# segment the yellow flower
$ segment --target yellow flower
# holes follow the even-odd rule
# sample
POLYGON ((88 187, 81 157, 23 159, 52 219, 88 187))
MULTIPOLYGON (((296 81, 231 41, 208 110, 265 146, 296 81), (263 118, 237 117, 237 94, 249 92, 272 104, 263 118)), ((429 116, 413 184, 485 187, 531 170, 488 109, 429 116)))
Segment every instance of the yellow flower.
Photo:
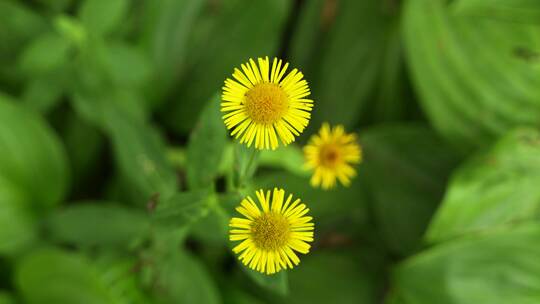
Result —
POLYGON ((303 74, 295 68, 284 77, 289 63, 282 64, 282 60, 274 58, 271 68, 269 58, 258 58, 258 66, 252 58, 248 63, 241 65, 242 71, 235 67, 232 75, 234 79, 226 78, 222 96, 221 111, 225 113, 223 117, 226 127, 232 130, 231 135, 250 147, 254 140, 256 149, 275 149, 279 146, 278 139, 285 145, 289 144, 296 139, 308 124, 313 103, 311 99, 305 99, 311 94, 307 82, 303 78, 303 74))
POLYGON ((337 178, 345 187, 349 185, 352 177, 357 175, 353 165, 361 162, 362 156, 362 152, 360 147, 356 142, 356 134, 346 134, 344 128, 341 124, 331 129, 328 123, 324 123, 318 134, 312 136, 307 146, 304 147, 304 154, 306 162, 306 167, 314 171, 311 181, 312 186, 317 187, 322 186, 323 189, 329 189, 335 186, 337 178))
POLYGON ((287 268, 293 268, 293 265, 298 265, 300 261, 295 251, 307 255, 311 246, 307 243, 313 241, 314 231, 314 224, 311 217, 306 215, 309 210, 299 199, 292 201, 292 194, 285 199, 285 190, 274 188, 272 196, 270 189, 266 193, 266 197, 263 189, 256 192, 261 209, 250 196, 246 197, 236 209, 244 218, 233 217, 230 221, 230 241, 243 241, 233 248, 233 253, 240 254, 239 259, 247 266, 262 273, 273 274, 287 268))

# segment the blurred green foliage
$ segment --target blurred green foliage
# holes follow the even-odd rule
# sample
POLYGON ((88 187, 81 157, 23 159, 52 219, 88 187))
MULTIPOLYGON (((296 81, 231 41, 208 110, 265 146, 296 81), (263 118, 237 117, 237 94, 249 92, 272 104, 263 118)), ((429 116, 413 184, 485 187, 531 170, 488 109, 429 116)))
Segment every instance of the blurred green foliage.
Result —
POLYGON ((540 6, 539 0, 263 0, 83 0, 1 0, 0 9, 0 304, 25 303, 188 303, 366 303, 417 304, 540 303, 540 227, 538 223, 540 170, 540 6), (229 139, 218 108, 222 83, 240 63, 257 56, 280 56, 304 72, 316 103, 309 128, 294 145, 256 155, 229 139), (241 198, 257 189, 278 186, 307 202, 316 225, 314 248, 295 269, 269 277, 252 271, 235 261, 227 235, 228 222, 241 198), (357 132, 365 156, 351 187, 326 191, 310 188, 308 174, 303 168, 302 145, 326 120, 357 132))

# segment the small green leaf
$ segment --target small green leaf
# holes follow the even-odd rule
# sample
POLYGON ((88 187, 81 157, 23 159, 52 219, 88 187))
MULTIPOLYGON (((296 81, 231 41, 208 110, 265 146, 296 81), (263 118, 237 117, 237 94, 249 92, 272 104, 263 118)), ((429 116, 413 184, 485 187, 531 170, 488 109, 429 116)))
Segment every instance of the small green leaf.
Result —
POLYGON ((540 142, 540 132, 534 129, 521 129, 511 132, 489 150, 472 158, 458 169, 453 176, 442 204, 431 224, 427 233, 427 238, 431 241, 436 242, 467 233, 495 229, 523 221, 537 219, 539 215, 540 205, 540 142))
POLYGON ((226 128, 221 118, 220 105, 220 98, 217 94, 211 100, 203 111, 197 124, 191 134, 187 150, 187 157, 186 170, 188 185, 190 189, 195 189, 208 187, 213 185, 214 180, 217 176, 223 156, 224 150, 228 141, 226 128))
POLYGON ((150 65, 146 58, 137 48, 126 44, 116 43, 110 43, 107 48, 107 52, 106 65, 113 81, 118 86, 139 86, 146 83, 148 81, 150 74, 150 65))
POLYGON ((84 202, 76 204, 52 214, 48 221, 48 228, 51 238, 57 242, 73 244, 81 247, 98 246, 118 246, 127 247, 137 239, 148 233, 149 225, 149 216, 144 212, 113 204, 104 202, 84 202))
POLYGON ((34 74, 41 74, 52 71, 59 68, 68 61, 68 53, 70 46, 70 42, 57 34, 47 33, 35 40, 25 49, 21 55, 20 62, 19 61, 20 68, 26 75, 30 76, 34 74))
POLYGON ((163 200, 159 199, 156 202, 155 210, 152 211, 152 217, 153 223, 165 228, 166 227, 176 228, 190 224, 206 215, 208 211, 208 205, 216 198, 207 189, 190 192, 177 193, 168 199, 163 200))
POLYGON ((167 303, 174 303, 197 304, 203 303, 208 304, 217 304, 221 303, 219 293, 216 285, 202 263, 196 258, 182 251, 178 251, 160 259, 160 263, 157 265, 156 276, 156 282, 159 287, 156 291, 156 297, 162 299, 167 303))
POLYGON ((163 141, 159 133, 149 125, 141 123, 131 117, 123 112, 117 111, 116 115, 110 112, 110 119, 106 119, 109 134, 112 140, 116 161, 122 177, 141 195, 138 204, 145 204, 154 194, 159 194, 162 199, 166 200, 175 193, 177 186, 176 175, 172 166, 167 160, 166 153, 163 141))
MULTIPOLYGON (((37 238, 36 221, 29 210, 19 201, 13 197, 6 197, 5 190, 3 190, 0 199, 0 227, 4 227, 0 231, 0 255, 13 255, 17 254, 28 245, 37 238)), ((6 184, 0 181, 0 185, 5 188, 6 184)))
POLYGON ((124 19, 129 7, 130 0, 86 0, 81 7, 79 12, 79 16, 83 24, 89 32, 101 36, 109 34, 114 31, 114 29, 118 27, 120 23, 124 19))
POLYGON ((63 304, 83 303, 90 304, 116 303, 121 304, 135 303, 137 304, 148 303, 137 289, 137 281, 133 271, 133 263, 129 261, 105 260, 100 258, 92 264, 83 256, 51 248, 49 249, 41 249, 23 257, 16 267, 15 278, 15 284, 25 303, 32 304, 52 303, 63 304))
POLYGON ((21 201, 28 204, 37 210, 47 209, 57 204, 63 199, 68 187, 68 172, 66 155, 61 143, 54 132, 41 117, 17 104, 12 100, 0 96, 0 152, 0 183, 6 182, 8 185, 0 185, 0 188, 12 187, 18 191, 21 196, 21 201))
POLYGON ((289 287, 287 271, 281 271, 275 274, 271 275, 264 274, 251 269, 244 265, 238 261, 239 266, 242 270, 247 275, 257 284, 262 287, 277 294, 284 296, 289 293, 289 287))
POLYGON ((503 230, 444 243, 409 259, 399 266, 394 272, 393 285, 394 291, 408 304, 462 304, 477 303, 506 304, 510 303, 531 304, 540 302, 540 261, 538 257, 540 253, 540 226, 536 223, 529 225, 523 225, 507 230, 503 230))
POLYGON ((266 150, 261 151, 259 158, 259 166, 261 167, 280 168, 297 175, 302 176, 309 176, 309 171, 305 169, 304 164, 304 156, 301 148, 296 145, 287 145, 289 146, 279 148, 274 151, 266 150))
POLYGON ((257 170, 260 153, 260 150, 255 149, 253 146, 249 148, 243 144, 237 143, 234 147, 234 170, 237 180, 237 186, 244 187, 247 181, 251 179, 257 170))

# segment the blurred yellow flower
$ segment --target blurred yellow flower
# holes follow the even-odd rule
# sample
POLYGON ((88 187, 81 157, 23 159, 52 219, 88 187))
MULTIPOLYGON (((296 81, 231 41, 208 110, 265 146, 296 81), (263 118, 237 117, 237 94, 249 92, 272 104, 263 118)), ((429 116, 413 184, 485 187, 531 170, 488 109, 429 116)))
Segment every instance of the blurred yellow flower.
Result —
POLYGON ((314 224, 311 217, 306 215, 309 210, 299 199, 292 201, 292 194, 285 199, 285 190, 274 188, 273 193, 269 190, 265 194, 262 189, 256 192, 259 205, 250 197, 245 198, 236 209, 244 218, 233 217, 230 221, 230 241, 243 241, 233 248, 233 253, 240 254, 239 259, 244 264, 252 269, 270 275, 287 268, 293 268, 293 265, 298 265, 300 261, 295 251, 307 255, 311 246, 307 243, 313 241, 314 231, 314 224))
POLYGON ((324 189, 329 189, 334 187, 337 179, 345 186, 349 185, 353 176, 357 175, 353 165, 360 163, 362 158, 362 152, 360 147, 357 143, 355 134, 346 134, 344 128, 341 124, 332 129, 328 123, 324 123, 318 134, 312 136, 308 144, 304 148, 304 152, 306 167, 314 171, 311 180, 312 186, 317 187, 321 186, 324 189))
POLYGON ((269 58, 258 58, 258 66, 252 58, 245 64, 241 64, 242 72, 236 67, 232 75, 234 79, 226 78, 222 96, 221 111, 225 113, 223 117, 226 127, 232 130, 231 135, 250 147, 253 141, 256 149, 275 149, 279 146, 278 139, 285 145, 289 144, 296 139, 308 124, 313 103, 311 99, 305 99, 311 94, 307 82, 303 78, 303 74, 295 68, 284 77, 289 64, 282 65, 282 60, 274 58, 271 68, 269 58))

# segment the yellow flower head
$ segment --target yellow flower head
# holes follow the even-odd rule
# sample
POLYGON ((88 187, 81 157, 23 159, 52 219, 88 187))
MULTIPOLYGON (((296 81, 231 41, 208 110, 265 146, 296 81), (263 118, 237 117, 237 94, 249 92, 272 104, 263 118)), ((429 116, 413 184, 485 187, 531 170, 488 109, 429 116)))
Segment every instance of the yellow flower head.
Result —
POLYGON ((296 139, 308 124, 310 117, 310 112, 313 106, 313 101, 305 98, 311 94, 306 80, 302 79, 304 75, 295 68, 284 77, 289 63, 282 64, 282 60, 274 58, 271 68, 269 58, 265 58, 258 58, 258 66, 252 58, 245 64, 241 64, 242 72, 236 67, 232 75, 234 79, 226 78, 222 96, 221 111, 225 113, 223 117, 226 127, 232 130, 231 135, 250 146, 254 142, 256 149, 275 149, 279 146, 278 139, 285 145, 289 144, 296 139))
POLYGON ((357 144, 355 134, 346 134, 344 128, 341 124, 331 129, 328 123, 324 123, 318 134, 312 136, 307 146, 304 147, 304 154, 307 168, 314 170, 310 183, 315 187, 322 186, 323 189, 329 189, 335 186, 337 179, 347 187, 350 183, 350 179, 356 175, 353 165, 361 162, 362 154, 361 147, 357 144))
POLYGON ((259 205, 250 197, 245 198, 236 209, 244 218, 233 217, 230 221, 230 241, 243 241, 232 249, 234 253, 240 254, 239 259, 244 264, 250 268, 270 275, 287 268, 293 268, 293 265, 298 265, 300 261, 295 251, 306 255, 310 248, 309 242, 313 241, 314 231, 314 224, 311 217, 306 215, 309 210, 299 199, 293 200, 290 194, 285 201, 285 190, 275 188, 272 195, 270 190, 265 193, 262 189, 256 192, 259 205))

